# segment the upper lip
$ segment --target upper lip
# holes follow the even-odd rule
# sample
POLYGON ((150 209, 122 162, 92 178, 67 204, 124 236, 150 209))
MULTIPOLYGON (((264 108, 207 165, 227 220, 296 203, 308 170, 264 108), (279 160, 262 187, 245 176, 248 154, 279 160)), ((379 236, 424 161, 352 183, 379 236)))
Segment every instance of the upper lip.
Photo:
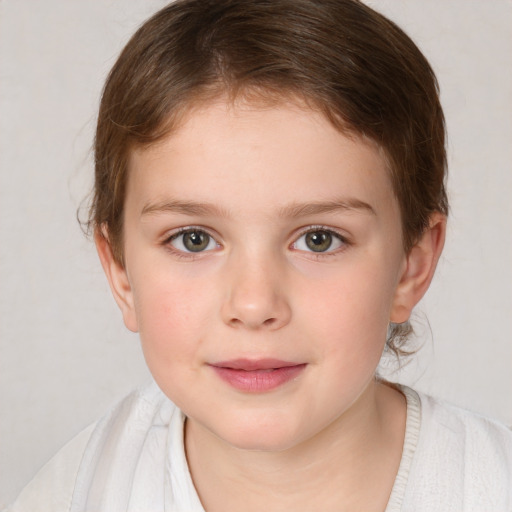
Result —
POLYGON ((257 359, 252 359, 241 358, 211 363, 211 366, 222 368, 225 368, 237 370, 252 371, 273 369, 296 366, 300 365, 301 363, 287 361, 269 358, 257 359))

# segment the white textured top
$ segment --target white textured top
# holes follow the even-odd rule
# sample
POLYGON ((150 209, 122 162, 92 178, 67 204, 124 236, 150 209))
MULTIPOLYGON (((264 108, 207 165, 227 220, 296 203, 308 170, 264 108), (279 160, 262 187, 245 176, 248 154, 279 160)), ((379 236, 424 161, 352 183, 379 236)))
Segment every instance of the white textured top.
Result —
MULTIPOLYGON (((36 476, 23 491, 8 512, 204 512, 192 482, 185 456, 183 437, 184 415, 153 384, 131 394, 101 420, 84 431, 64 447, 36 476)), ((401 390, 407 398, 407 421, 402 458, 389 501, 385 512, 512 512, 512 432, 500 424, 467 411, 443 403, 402 386, 401 390)))

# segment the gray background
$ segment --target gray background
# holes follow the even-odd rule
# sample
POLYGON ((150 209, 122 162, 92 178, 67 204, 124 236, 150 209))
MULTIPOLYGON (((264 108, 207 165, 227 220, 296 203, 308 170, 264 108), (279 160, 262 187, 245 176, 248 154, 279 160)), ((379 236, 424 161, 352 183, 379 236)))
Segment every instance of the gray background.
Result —
MULTIPOLYGON (((91 185, 92 166, 90 153, 97 105, 103 80, 128 37, 143 19, 166 3, 161 0, 44 0, 0 0, 0 506, 13 499, 22 486, 60 446, 148 376, 136 336, 125 331, 91 243, 82 235, 74 216, 91 185)), ((512 424, 512 172, 511 44, 512 4, 509 0, 374 0, 368 3, 390 16, 410 34, 431 61, 440 80, 449 133, 450 192, 452 208, 446 249, 431 291, 418 308, 416 323, 425 347, 406 369, 389 377, 512 424)))

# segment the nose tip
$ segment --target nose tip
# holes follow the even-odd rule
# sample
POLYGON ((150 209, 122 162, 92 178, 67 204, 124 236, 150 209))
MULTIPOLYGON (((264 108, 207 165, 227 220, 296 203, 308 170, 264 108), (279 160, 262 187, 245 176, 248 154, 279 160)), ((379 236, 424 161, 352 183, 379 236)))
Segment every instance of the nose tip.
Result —
MULTIPOLYGON (((270 330, 277 329, 286 323, 285 319, 283 315, 277 316, 267 316, 262 308, 258 307, 258 308, 233 311, 231 315, 228 315, 227 322, 231 327, 244 327, 250 329, 257 329, 261 328, 270 330)), ((270 311, 267 315, 271 315, 270 311)))
POLYGON ((244 273, 231 281, 228 299, 224 302, 222 314, 225 323, 234 328, 277 330, 287 324, 291 317, 291 310, 283 289, 275 278, 268 274, 251 273, 251 276, 244 273))

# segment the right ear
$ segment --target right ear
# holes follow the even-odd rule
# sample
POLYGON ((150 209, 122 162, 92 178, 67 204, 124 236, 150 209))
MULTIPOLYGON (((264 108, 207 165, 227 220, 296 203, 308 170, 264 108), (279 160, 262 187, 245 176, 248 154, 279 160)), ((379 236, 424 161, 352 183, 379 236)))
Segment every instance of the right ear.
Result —
POLYGON ((124 265, 118 262, 114 257, 106 229, 102 227, 100 232, 96 230, 95 237, 95 243, 100 260, 115 300, 121 310, 125 325, 131 332, 138 332, 138 324, 134 304, 133 293, 129 279, 124 265))

